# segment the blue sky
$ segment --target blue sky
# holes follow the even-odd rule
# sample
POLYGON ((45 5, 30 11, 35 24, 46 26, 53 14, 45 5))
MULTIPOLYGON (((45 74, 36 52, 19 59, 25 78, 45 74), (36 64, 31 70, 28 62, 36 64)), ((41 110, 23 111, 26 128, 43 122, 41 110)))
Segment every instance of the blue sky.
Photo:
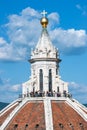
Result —
POLYGON ((39 21, 41 17, 41 11, 45 9, 48 13, 47 17, 48 17, 49 21, 48 30, 53 43, 59 50, 62 61, 60 64, 60 72, 61 78, 69 83, 69 91, 72 93, 73 97, 82 103, 87 103, 87 0, 32 0, 0 0, 0 102, 10 102, 16 99, 21 92, 22 87, 21 84, 29 79, 30 73, 30 65, 27 60, 30 58, 31 47, 32 49, 37 43, 40 36, 41 30, 41 26, 39 23, 39 21))

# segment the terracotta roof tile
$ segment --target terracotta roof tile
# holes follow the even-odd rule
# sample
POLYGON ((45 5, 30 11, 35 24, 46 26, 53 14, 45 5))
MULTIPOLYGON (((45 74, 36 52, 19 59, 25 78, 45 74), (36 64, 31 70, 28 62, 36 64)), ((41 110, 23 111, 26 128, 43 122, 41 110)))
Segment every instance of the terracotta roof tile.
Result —
POLYGON ((85 122, 79 114, 72 108, 66 103, 65 102, 61 102, 55 101, 57 102, 52 101, 52 106, 53 118, 53 122, 54 126, 53 124, 54 130, 58 130, 59 129, 60 130, 60 127, 63 127, 64 129, 65 130, 70 130, 72 126, 74 129, 75 130, 79 130, 82 128, 80 127, 84 127, 84 130, 87 130, 87 122, 85 122), (81 126, 82 124, 83 126, 81 126))
POLYGON ((45 130, 45 125, 44 110, 44 106, 43 102, 40 101, 40 102, 35 101, 37 102, 32 102, 28 103, 24 106, 23 106, 19 112, 15 115, 13 119, 7 127, 6 130, 13 130, 15 126, 16 128, 17 126, 17 130, 24 130, 26 128, 28 130, 28 129, 32 130, 36 130, 37 129, 34 127, 38 127, 38 130, 42 130, 41 129, 45 130))
MULTIPOLYGON (((45 121, 44 103, 43 101, 45 100, 40 101, 42 100, 38 100, 32 101, 34 100, 27 102, 16 114, 13 118, 9 123, 6 129, 7 130, 17 130, 15 129, 20 130, 37 130, 35 129, 40 130, 46 130, 45 121)), ((82 127, 85 130, 87 130, 87 122, 72 108, 64 101, 53 100, 51 103, 52 107, 53 126, 53 130, 82 130, 82 127)), ((0 123, 2 123, 15 107, 14 105, 14 107, 5 113, 0 119, 0 123)))

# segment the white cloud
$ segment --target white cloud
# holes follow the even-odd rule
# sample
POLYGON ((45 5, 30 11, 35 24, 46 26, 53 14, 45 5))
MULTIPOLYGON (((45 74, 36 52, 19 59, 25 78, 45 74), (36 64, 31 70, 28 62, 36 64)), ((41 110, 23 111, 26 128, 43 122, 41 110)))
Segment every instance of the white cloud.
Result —
POLYGON ((15 15, 15 14, 9 16, 9 23, 6 25, 8 30, 8 34, 10 39, 12 43, 19 45, 21 44, 22 45, 28 45, 26 46, 30 45, 29 46, 33 45, 33 42, 36 42, 40 33, 41 32, 36 30, 40 30, 40 24, 38 24, 39 22, 39 13, 33 9, 28 7, 29 8, 24 9, 19 15, 15 15))
MULTIPOLYGON (((8 38, 10 42, 8 42, 2 37, 0 37, 0 60, 24 60, 29 58, 30 52, 30 48, 36 44, 37 44, 39 38, 41 33, 41 29, 40 20, 41 15, 40 12, 32 8, 29 7, 24 9, 18 14, 13 14, 9 16, 8 17, 9 22, 4 26, 7 30, 8 38)), ((79 54, 85 52, 85 51, 87 47, 87 35, 85 30, 81 30, 69 29, 65 30, 56 26, 59 24, 59 14, 55 12, 52 12, 52 13, 48 15, 49 20, 49 24, 48 29, 52 40, 54 45, 56 45, 63 54, 79 54)))
POLYGON ((72 81, 73 82, 69 82, 69 86, 74 88, 78 88, 79 87, 79 83, 78 85, 77 83, 72 81))
POLYGON ((1 76, 0 79, 0 91, 6 92, 4 91, 8 90, 10 92, 16 92, 21 90, 22 84, 18 84, 12 85, 10 83, 10 79, 3 79, 1 76))
POLYGON ((87 101, 87 85, 81 84, 74 82, 69 82, 69 89, 70 93, 74 96, 72 97, 78 100, 78 101, 82 103, 86 103, 87 101), (85 90, 85 91, 84 92, 84 90, 85 90))
POLYGON ((55 12, 56 13, 52 13, 48 15, 48 19, 52 19, 55 23, 56 21, 58 25, 59 21, 59 14, 55 12))
POLYGON ((40 26, 38 17, 40 17, 39 12, 38 12, 33 9, 28 7, 28 8, 25 9, 18 15, 15 14, 11 15, 8 17, 9 21, 5 26, 6 29, 7 27, 8 38, 9 36, 10 42, 10 43, 5 42, 5 41, 1 36, 0 41, 1 45, 4 44, 4 46, 0 46, 0 59, 3 60, 21 60, 28 59, 26 58, 30 56, 29 55, 30 47, 34 45, 37 41, 40 34, 40 33, 41 32, 36 30, 40 30, 40 26))
MULTIPOLYGON (((0 78, 0 87, 1 87, 5 85, 9 85, 8 84, 10 80, 8 79, 3 79, 1 76, 0 78)), ((1 71, 1 73, 2 73, 2 72, 1 71)), ((2 89, 3 89, 3 88, 2 87, 2 89)), ((1 90, 1 89, 0 88, 0 90, 1 90)))
MULTIPOLYGON (((29 7, 25 9, 24 9, 18 14, 13 14, 8 17, 9 21, 5 26, 6 29, 7 27, 8 38, 9 36, 10 43, 8 43, 6 42, 4 46, 0 48, 0 59, 3 60, 23 60, 28 58, 29 56, 30 47, 34 46, 37 42, 41 32, 41 25, 38 23, 40 23, 40 19, 41 15, 40 12, 37 11, 29 7)), ((49 15, 49 19, 50 17, 51 21, 55 21, 57 22, 58 20, 57 15, 59 14, 55 13, 53 13, 49 15)))
POLYGON ((79 11, 80 10, 82 15, 87 16, 87 6, 86 5, 82 6, 79 4, 77 4, 76 7, 79 11))
POLYGON ((52 13, 48 15, 49 25, 49 29, 54 29, 57 25, 58 27, 60 20, 59 22, 60 17, 58 13, 54 12, 55 13, 52 13))
POLYGON ((10 84, 10 80, 8 79, 4 79, 0 78, 0 100, 3 102, 11 102, 16 99, 18 98, 18 94, 21 94, 22 87, 21 89, 22 85, 21 84, 17 84, 13 85, 10 84))
POLYGON ((6 42, 3 37, 0 37, 0 47, 4 46, 6 43, 6 42))
POLYGON ((21 87, 23 86, 20 84, 15 84, 17 85, 13 85, 10 89, 14 92, 16 92, 22 89, 21 87))
POLYGON ((78 4, 77 3, 76 8, 82 10, 82 7, 78 4))
POLYGON ((73 47, 85 46, 86 44, 87 36, 85 31, 83 30, 67 29, 69 30, 58 29, 56 29, 52 31, 51 34, 53 40, 58 40, 58 42, 60 45, 61 43, 66 45, 64 46, 70 47, 75 46, 73 47), (53 34, 55 35, 52 35, 53 34))
POLYGON ((83 50, 86 49, 87 45, 87 35, 85 30, 80 30, 70 29, 66 30, 59 28, 52 30, 50 34, 51 34, 51 37, 53 41, 59 48, 59 50, 60 50, 65 54, 73 54, 80 53, 78 54, 83 53, 83 50))
POLYGON ((23 9, 21 13, 23 17, 24 16, 25 17, 26 16, 29 20, 29 16, 30 18, 33 17, 37 18, 35 17, 39 18, 40 16, 40 12, 39 12, 32 8, 28 7, 24 9, 23 9))

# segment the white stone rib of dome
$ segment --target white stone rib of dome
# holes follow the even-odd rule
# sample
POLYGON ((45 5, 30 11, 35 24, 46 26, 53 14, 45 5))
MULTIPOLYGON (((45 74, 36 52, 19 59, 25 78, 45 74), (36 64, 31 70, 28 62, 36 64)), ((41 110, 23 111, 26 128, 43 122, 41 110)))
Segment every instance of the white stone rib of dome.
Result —
POLYGON ((73 99, 74 103, 78 105, 78 107, 82 108, 82 110, 84 110, 87 114, 87 107, 82 104, 75 99, 73 99))
POLYGON ((79 107, 78 106, 76 103, 72 102, 72 100, 71 100, 68 98, 67 97, 66 103, 74 109, 86 122, 87 120, 87 114, 79 107))
POLYGON ((14 106, 18 104, 20 100, 21 99, 18 99, 12 102, 12 103, 8 105, 3 109, 0 111, 0 116, 1 116, 10 109, 14 106))
POLYGON ((44 105, 45 115, 46 129, 47 130, 53 130, 53 120, 51 119, 53 119, 52 115, 52 111, 51 107, 52 109, 51 105, 51 101, 49 97, 48 99, 44 99, 44 105))

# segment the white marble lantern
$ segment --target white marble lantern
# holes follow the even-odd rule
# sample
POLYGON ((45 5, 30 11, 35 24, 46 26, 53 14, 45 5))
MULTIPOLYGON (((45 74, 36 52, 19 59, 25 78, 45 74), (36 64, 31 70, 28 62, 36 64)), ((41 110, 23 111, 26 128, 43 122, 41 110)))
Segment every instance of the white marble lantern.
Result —
POLYGON ((62 96, 64 92, 68 93, 68 83, 61 80, 59 73, 59 64, 61 60, 59 57, 59 53, 57 48, 54 47, 52 43, 48 33, 47 30, 48 19, 44 15, 40 21, 42 25, 42 30, 41 35, 37 44, 35 48, 31 52, 31 59, 29 61, 31 64, 31 74, 30 78, 27 82, 23 83, 23 95, 27 95, 28 93, 35 92, 39 92, 43 93, 44 91, 45 95, 47 92, 59 92, 62 96))

